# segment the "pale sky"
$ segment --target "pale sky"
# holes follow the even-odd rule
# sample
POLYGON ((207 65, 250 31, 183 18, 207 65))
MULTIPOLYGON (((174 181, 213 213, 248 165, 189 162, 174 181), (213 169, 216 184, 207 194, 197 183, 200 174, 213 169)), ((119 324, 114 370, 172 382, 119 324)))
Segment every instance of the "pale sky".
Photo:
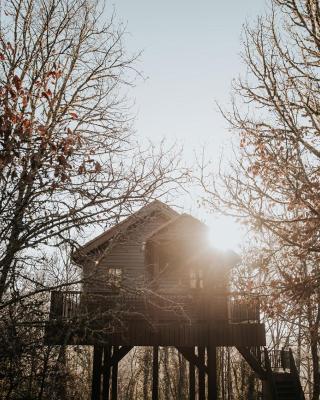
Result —
MULTIPOLYGON (((138 67, 148 79, 137 81, 137 85, 130 94, 134 96, 136 117, 135 126, 138 138, 148 138, 157 141, 164 137, 171 141, 175 140, 184 145, 186 161, 192 163, 193 151, 200 151, 201 146, 205 145, 207 152, 213 160, 218 159, 222 149, 228 145, 229 139, 227 125, 217 110, 216 101, 224 107, 228 107, 231 83, 232 79, 245 72, 240 56, 242 25, 247 21, 252 21, 267 8, 265 0, 228 0, 223 1, 213 0, 115 0, 108 5, 113 4, 118 18, 127 25, 126 47, 129 53, 143 51, 138 67)), ((186 213, 191 211, 194 216, 206 221, 213 229, 213 239, 216 247, 237 249, 243 239, 239 227, 231 220, 224 217, 217 219, 196 208, 197 195, 191 200, 183 200, 186 213)))

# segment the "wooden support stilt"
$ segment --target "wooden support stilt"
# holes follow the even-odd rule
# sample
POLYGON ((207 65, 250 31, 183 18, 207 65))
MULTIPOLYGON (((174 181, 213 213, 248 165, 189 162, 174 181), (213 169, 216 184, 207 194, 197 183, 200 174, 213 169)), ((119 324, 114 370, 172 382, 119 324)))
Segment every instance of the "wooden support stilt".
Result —
MULTIPOLYGON (((111 396, 111 400, 117 400, 118 384, 118 362, 115 362, 112 367, 112 371, 111 396)), ((118 348, 117 346, 113 346, 113 354, 116 354, 118 348)))
MULTIPOLYGON (((189 400, 195 400, 195 367, 194 363, 190 362, 189 363, 189 400)), ((194 348, 191 348, 192 352, 193 354, 194 352, 194 348)))
POLYGON ((154 346, 153 349, 153 362, 152 389, 152 400, 158 400, 158 394, 159 374, 159 351, 158 346, 154 346))
POLYGON ((209 346, 207 347, 208 369, 208 400, 217 400, 218 398, 218 392, 217 371, 216 349, 216 347, 214 346, 209 346))
MULTIPOLYGON (((199 400, 205 400, 205 373, 204 369, 200 368, 198 370, 198 386, 199 400)), ((205 360, 205 348, 203 347, 198 347, 198 354, 199 362, 200 364, 204 364, 205 360)))
POLYGON ((109 346, 105 346, 104 348, 103 365, 102 374, 103 372, 103 380, 102 399, 105 400, 109 400, 110 377, 110 371, 111 367, 110 364, 111 354, 111 350, 109 346))
POLYGON ((103 350, 101 346, 97 345, 94 346, 93 363, 92 381, 91 400, 100 400, 101 390, 101 374, 102 358, 103 350))

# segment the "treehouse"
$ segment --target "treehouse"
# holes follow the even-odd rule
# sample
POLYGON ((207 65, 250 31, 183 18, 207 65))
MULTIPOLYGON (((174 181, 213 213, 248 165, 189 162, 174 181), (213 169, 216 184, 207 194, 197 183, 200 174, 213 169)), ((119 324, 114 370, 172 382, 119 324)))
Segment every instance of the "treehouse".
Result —
POLYGON ((92 385, 92 399, 109 399, 110 393, 112 400, 117 399, 117 385, 118 363, 134 346, 153 346, 153 368, 152 399, 158 399, 158 346, 175 346, 189 362, 190 399, 195 399, 196 385, 199 399, 217 399, 216 350, 217 346, 235 346, 263 382, 263 394, 265 399, 302 399, 302 393, 292 354, 283 352, 273 356, 263 349, 265 345, 265 327, 260 321, 259 300, 255 295, 232 293, 229 286, 231 268, 239 261, 236 253, 215 251, 208 242, 208 228, 198 220, 187 214, 179 214, 163 203, 154 201, 82 247, 73 256, 73 260, 82 268, 83 284, 81 291, 52 291, 49 320, 46 326, 45 340, 47 344, 68 345, 81 344, 94 346, 94 355, 92 385), (197 368, 198 380, 194 379, 197 368))

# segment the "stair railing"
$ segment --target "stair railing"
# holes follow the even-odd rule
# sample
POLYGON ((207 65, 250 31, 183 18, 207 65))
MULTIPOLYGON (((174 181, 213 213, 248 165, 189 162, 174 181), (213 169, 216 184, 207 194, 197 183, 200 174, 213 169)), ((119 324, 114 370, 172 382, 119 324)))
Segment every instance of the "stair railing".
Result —
POLYGON ((264 348, 264 363, 267 375, 267 381, 268 379, 272 399, 277 400, 278 400, 278 396, 275 383, 273 372, 269 355, 267 348, 264 348))
POLYGON ((290 364, 289 351, 282 349, 280 350, 269 350, 269 352, 268 352, 271 368, 272 370, 276 372, 280 372, 281 369, 285 372, 290 370, 290 364))
POLYGON ((262 348, 259 346, 251 346, 250 349, 250 354, 258 361, 261 366, 262 363, 262 348))
POLYGON ((305 398, 303 390, 301 385, 299 373, 296 366, 292 351, 293 350, 289 349, 290 368, 290 372, 294 380, 294 381, 296 388, 298 394, 299 392, 299 400, 305 400, 305 398))

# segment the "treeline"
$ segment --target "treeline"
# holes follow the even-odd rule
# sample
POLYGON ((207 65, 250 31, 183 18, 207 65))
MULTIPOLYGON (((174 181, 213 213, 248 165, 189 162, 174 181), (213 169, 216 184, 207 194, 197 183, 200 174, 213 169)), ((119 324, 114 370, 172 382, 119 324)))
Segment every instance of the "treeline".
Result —
MULTIPOLYGON (((43 400, 47 399, 66 400, 88 400, 91 396, 91 381, 93 353, 92 346, 44 346, 41 335, 35 336, 29 329, 25 338, 19 333, 20 340, 19 349, 11 336, 10 341, 10 347, 4 350, 1 370, 6 372, 6 377, 2 376, 0 383, 1 398, 6 399, 43 400)), ((220 348, 217 354, 218 366, 219 399, 224 400, 258 399, 261 392, 261 384, 243 358, 233 348, 220 348)), ((124 400, 151 399, 152 387, 152 348, 146 347, 134 347, 120 363, 118 374, 118 400, 124 400)), ((165 347, 159 349, 159 400, 165 400, 172 399, 181 400, 189 398, 189 363, 175 348, 165 347)), ((198 373, 196 368, 196 396, 197 392, 198 373)))

